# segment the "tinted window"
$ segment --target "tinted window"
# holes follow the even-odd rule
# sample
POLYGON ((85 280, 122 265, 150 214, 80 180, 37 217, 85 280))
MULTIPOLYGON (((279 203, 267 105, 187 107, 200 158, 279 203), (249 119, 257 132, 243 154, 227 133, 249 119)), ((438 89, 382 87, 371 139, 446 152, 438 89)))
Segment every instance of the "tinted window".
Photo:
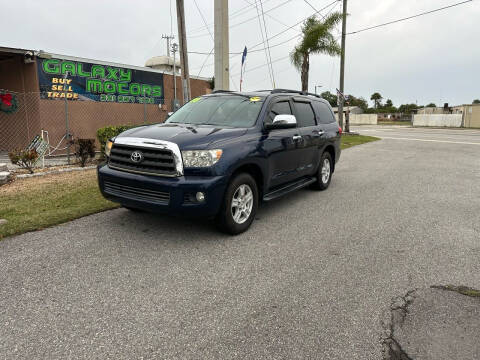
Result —
POLYGON ((316 125, 314 112, 310 104, 310 103, 295 102, 295 105, 297 120, 298 127, 303 127, 314 126, 316 125))
POLYGON ((323 103, 315 101, 314 103, 313 101, 313 105, 317 114, 318 120, 319 118, 319 123, 324 124, 332 123, 336 121, 332 114, 332 113, 327 105, 323 103))
POLYGON ((220 96, 207 96, 195 98, 175 112, 166 122, 169 123, 180 123, 204 125, 214 125, 220 127, 250 127, 254 125, 263 103, 264 98, 256 97, 248 97, 233 95, 222 95, 220 96))
POLYGON ((265 121, 265 123, 272 123, 275 116, 278 115, 284 115, 286 114, 291 115, 292 113, 288 100, 278 102, 273 105, 265 121))

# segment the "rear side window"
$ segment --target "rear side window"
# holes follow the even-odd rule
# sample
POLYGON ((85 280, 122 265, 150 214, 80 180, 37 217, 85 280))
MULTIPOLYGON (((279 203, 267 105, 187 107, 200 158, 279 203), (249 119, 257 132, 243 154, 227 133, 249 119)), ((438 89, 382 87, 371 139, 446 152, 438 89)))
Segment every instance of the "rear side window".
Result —
POLYGON ((305 127, 314 126, 316 125, 314 112, 310 103, 296 102, 295 103, 295 107, 298 127, 305 127))
POLYGON ((316 101, 312 103, 314 104, 313 105, 317 114, 318 120, 319 118, 319 123, 324 124, 334 123, 336 121, 331 111, 327 105, 321 102, 316 101))
POLYGON ((291 115, 292 113, 290 106, 290 104, 288 100, 284 100, 286 101, 281 101, 274 104, 271 109, 265 121, 266 124, 271 124, 276 115, 291 115))

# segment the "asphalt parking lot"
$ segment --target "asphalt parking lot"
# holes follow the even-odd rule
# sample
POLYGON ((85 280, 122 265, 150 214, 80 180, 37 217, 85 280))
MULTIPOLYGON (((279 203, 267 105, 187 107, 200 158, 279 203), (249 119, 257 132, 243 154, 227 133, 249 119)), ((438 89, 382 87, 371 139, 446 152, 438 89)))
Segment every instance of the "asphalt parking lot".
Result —
POLYGON ((0 358, 211 359, 381 359, 380 320, 382 312, 389 307, 391 299, 412 289, 437 284, 454 284, 480 288, 480 130, 421 129, 369 126, 352 128, 362 134, 383 137, 379 141, 344 150, 329 189, 325 192, 302 190, 262 207, 250 231, 235 237, 219 234, 209 222, 173 219, 119 209, 90 216, 59 226, 6 239, 0 242, 0 358))

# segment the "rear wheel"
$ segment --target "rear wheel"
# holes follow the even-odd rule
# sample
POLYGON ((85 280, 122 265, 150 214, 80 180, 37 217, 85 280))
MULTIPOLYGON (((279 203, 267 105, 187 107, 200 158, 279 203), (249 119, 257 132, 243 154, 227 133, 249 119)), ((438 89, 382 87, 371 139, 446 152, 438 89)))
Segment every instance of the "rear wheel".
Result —
POLYGON ((316 190, 326 190, 329 186, 331 181, 332 171, 333 167, 332 158, 329 152, 324 152, 321 157, 319 168, 317 174, 317 179, 313 186, 316 190))
POLYGON ((217 221, 220 228, 227 233, 234 235, 244 232, 249 228, 255 217, 258 206, 258 188, 256 183, 252 176, 246 173, 242 173, 235 176, 231 181, 227 188, 220 212, 217 217, 217 221))

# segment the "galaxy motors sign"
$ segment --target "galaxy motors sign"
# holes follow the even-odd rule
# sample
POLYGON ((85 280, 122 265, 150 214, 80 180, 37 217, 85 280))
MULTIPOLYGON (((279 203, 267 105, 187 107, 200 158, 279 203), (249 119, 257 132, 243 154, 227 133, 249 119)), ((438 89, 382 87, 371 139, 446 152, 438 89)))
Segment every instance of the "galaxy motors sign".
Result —
POLYGON ((38 59, 37 66, 41 98, 46 99, 88 100, 93 101, 127 103, 164 104, 164 97, 163 74, 159 73, 83 62, 50 58, 52 59, 38 59))

